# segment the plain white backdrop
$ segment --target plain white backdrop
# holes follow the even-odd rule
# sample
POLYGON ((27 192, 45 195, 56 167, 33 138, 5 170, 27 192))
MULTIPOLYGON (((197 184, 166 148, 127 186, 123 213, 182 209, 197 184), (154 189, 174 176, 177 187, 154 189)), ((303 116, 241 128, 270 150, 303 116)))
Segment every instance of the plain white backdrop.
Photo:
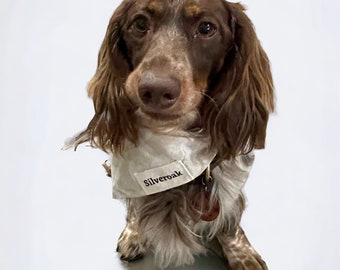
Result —
MULTIPOLYGON (((111 184, 101 167, 106 155, 90 148, 80 147, 77 152, 60 150, 66 138, 85 128, 93 112, 92 103, 86 96, 86 85, 95 70, 98 51, 110 17, 119 2, 115 0, 92 1, 88 0, 1 0, 0 5, 0 187, 0 270, 55 270, 120 269, 120 265, 114 252, 117 238, 124 225, 125 212, 122 204, 111 199, 111 184)), ((259 37, 271 60, 276 89, 277 109, 269 123, 266 150, 257 152, 257 158, 245 191, 250 203, 242 221, 248 237, 266 261, 271 270, 340 270, 340 31, 340 1, 304 0, 294 1, 244 0, 259 37)))

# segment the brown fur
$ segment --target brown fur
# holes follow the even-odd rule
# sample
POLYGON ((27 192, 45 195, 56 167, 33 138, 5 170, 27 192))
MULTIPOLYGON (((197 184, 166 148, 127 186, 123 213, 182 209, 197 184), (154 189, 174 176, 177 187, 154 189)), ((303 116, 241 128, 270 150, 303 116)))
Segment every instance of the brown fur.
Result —
POLYGON ((196 180, 186 185, 162 193, 140 198, 127 199, 128 211, 127 226, 119 241, 119 249, 123 259, 130 260, 138 257, 150 248, 154 251, 162 267, 171 264, 180 265, 192 262, 194 254, 205 253, 201 232, 208 231, 208 240, 217 237, 231 269, 266 269, 265 263, 250 245, 239 225, 244 206, 244 200, 241 190, 233 190, 233 181, 244 172, 232 161, 238 156, 243 155, 246 163, 247 154, 254 149, 261 149, 265 147, 266 128, 269 114, 274 108, 273 86, 269 61, 256 35, 252 24, 241 5, 220 0, 171 0, 167 1, 157 0, 146 1, 136 0, 124 0, 114 13, 109 23, 105 37, 99 53, 97 70, 88 87, 88 94, 93 99, 95 113, 86 130, 75 137, 73 142, 75 146, 88 141, 93 146, 115 155, 123 152, 126 142, 138 143, 138 129, 142 127, 173 134, 184 131, 209 135, 211 139, 211 147, 218 151, 214 164, 227 160, 226 170, 230 170, 230 179, 220 183, 215 183, 211 195, 211 201, 217 200, 221 206, 220 213, 215 221, 203 223, 200 219, 203 213, 196 207, 202 199, 200 187, 196 180), (140 92, 141 82, 147 71, 151 72, 163 85, 169 82, 175 85, 180 85, 180 93, 172 106, 160 109, 154 104, 150 106, 144 102, 140 92), (206 22, 210 23, 206 29, 206 22))

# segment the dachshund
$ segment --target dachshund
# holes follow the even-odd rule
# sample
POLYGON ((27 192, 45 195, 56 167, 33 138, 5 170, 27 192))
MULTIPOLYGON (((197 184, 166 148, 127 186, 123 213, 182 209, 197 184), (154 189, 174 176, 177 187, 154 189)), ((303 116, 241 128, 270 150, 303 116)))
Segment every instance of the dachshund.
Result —
MULTIPOLYGON (((136 195, 120 194, 127 207, 127 224, 119 239, 117 248, 122 260, 131 261, 140 258, 148 251, 153 252, 159 267, 179 266, 193 263, 196 255, 206 253, 213 240, 219 243, 227 269, 267 269, 266 264, 248 241, 240 225, 241 215, 245 208, 245 201, 242 191, 254 158, 254 149, 264 149, 268 118, 274 107, 274 92, 269 60, 256 35, 253 25, 241 4, 218 0, 123 0, 110 20, 105 37, 99 52, 97 69, 88 86, 88 95, 93 99, 95 114, 86 129, 74 137, 70 143, 75 147, 86 142, 106 152, 115 159, 111 166, 105 165, 109 175, 114 174, 123 187, 126 171, 118 169, 116 160, 124 160, 126 166, 139 168, 140 162, 158 160, 157 154, 147 155, 136 161, 134 152, 126 153, 144 143, 143 139, 149 138, 150 145, 145 146, 141 152, 155 144, 165 151, 172 145, 171 158, 181 152, 187 141, 193 142, 198 151, 188 154, 189 163, 198 164, 209 158, 208 164, 188 181, 164 190, 145 195, 136 189, 136 195), (146 137, 147 132, 152 133, 151 137, 146 137), (183 145, 177 138, 183 138, 183 145), (204 156, 198 153, 204 150, 204 156)), ((158 183, 173 183, 182 176, 182 172, 176 169, 173 174, 163 175, 158 178, 142 176, 145 186, 154 186, 158 183)))

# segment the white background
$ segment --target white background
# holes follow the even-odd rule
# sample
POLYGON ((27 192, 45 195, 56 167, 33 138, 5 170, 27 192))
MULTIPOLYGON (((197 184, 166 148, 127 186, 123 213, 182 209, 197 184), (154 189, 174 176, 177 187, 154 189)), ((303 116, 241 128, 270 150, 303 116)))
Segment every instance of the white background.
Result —
MULTIPOLYGON (((81 147, 77 152, 60 150, 64 140, 85 127, 93 113, 92 104, 86 94, 86 85, 95 70, 98 50, 104 35, 108 21, 118 2, 114 0, 91 1, 87 0, 1 0, 0 5, 0 166, 0 270, 119 269, 119 262, 114 253, 116 239, 124 225, 124 209, 120 203, 111 199, 111 184, 100 165, 107 157, 97 150, 81 147)), ((245 0, 249 15, 255 24, 258 35, 271 60, 276 89, 277 109, 269 124, 266 150, 257 152, 257 159, 246 189, 249 204, 243 219, 243 224, 249 238, 272 270, 340 270, 340 141, 340 15, 340 4, 339 0, 257 1, 245 0)))

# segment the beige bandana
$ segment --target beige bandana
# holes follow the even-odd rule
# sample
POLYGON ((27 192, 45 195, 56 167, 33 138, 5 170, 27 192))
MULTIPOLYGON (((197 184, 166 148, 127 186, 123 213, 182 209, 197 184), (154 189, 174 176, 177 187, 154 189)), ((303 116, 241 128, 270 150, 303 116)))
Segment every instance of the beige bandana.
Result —
POLYGON ((209 147, 209 139, 205 137, 193 136, 188 134, 185 136, 173 136, 162 134, 156 134, 146 129, 141 129, 137 147, 130 147, 124 152, 122 156, 112 156, 111 165, 111 172, 113 184, 113 198, 131 198, 145 196, 167 190, 187 183, 193 180, 201 174, 202 174, 215 157, 217 152, 209 147))

